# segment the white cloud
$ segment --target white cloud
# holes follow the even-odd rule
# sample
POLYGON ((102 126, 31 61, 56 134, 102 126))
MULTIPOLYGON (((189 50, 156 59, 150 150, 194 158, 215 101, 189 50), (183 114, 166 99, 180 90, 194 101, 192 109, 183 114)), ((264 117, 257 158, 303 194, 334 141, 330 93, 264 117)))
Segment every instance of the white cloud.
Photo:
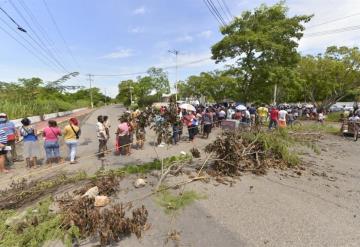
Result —
MULTIPOLYGON (((359 13, 360 5, 360 0, 318 0, 314 1, 294 0, 289 0, 285 2, 289 8, 289 16, 298 15, 309 15, 314 14, 314 16, 310 22, 305 26, 309 28, 305 32, 305 36, 300 42, 299 51, 305 54, 315 54, 324 52, 327 47, 333 45, 342 46, 340 45, 353 46, 358 45, 358 41, 360 37, 360 30, 344 32, 342 32, 335 34, 312 37, 305 37, 309 34, 328 30, 332 30, 350 26, 356 26, 360 21, 360 15, 355 15, 354 14, 359 13), (336 19, 342 19, 342 20, 314 27, 311 26, 328 22, 336 19), (341 18, 352 15, 354 16, 344 19, 341 18)), ((278 2, 278 0, 229 0, 228 4, 234 15, 238 15, 245 10, 252 10, 264 2, 268 5, 272 5, 278 2)))
POLYGON ((144 32, 144 28, 142 27, 134 27, 130 29, 129 32, 137 34, 138 33, 143 33, 144 32))
POLYGON ((210 38, 212 36, 213 32, 211 30, 207 30, 205 31, 204 31, 198 34, 199 37, 206 38, 210 38))
POLYGON ((133 12, 134 15, 142 15, 146 13, 147 11, 145 7, 146 6, 142 6, 140 7, 135 9, 133 12))
POLYGON ((177 42, 191 42, 193 41, 193 37, 189 35, 186 35, 182 36, 176 39, 177 42))
POLYGON ((134 54, 133 55, 133 50, 131 49, 119 49, 119 50, 112 52, 101 57, 101 58, 110 59, 124 58, 133 56, 134 54))

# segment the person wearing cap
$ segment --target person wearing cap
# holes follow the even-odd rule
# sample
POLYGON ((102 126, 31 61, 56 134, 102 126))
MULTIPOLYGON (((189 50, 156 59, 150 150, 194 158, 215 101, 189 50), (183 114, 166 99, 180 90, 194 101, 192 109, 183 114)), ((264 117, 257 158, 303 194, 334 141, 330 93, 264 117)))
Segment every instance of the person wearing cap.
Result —
POLYGON ((18 161, 17 157, 16 146, 16 142, 18 139, 18 133, 14 123, 8 120, 7 114, 3 113, 0 113, 0 129, 2 129, 5 131, 7 138, 7 146, 9 146, 11 147, 11 151, 12 161, 14 162, 18 161))

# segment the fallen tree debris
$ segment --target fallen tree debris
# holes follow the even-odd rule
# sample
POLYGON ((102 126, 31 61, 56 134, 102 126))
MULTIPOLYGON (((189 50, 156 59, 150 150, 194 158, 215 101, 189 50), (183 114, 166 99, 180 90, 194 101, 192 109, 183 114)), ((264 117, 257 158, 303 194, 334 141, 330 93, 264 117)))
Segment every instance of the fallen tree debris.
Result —
POLYGON ((237 176, 244 172, 251 172, 258 175, 262 175, 266 173, 269 168, 277 168, 284 169, 290 167, 297 166, 300 162, 300 160, 296 153, 290 149, 296 144, 296 137, 290 135, 285 131, 279 130, 270 133, 268 132, 226 132, 212 143, 206 146, 205 151, 208 153, 214 153, 215 157, 213 160, 213 170, 208 174, 216 175, 237 176))

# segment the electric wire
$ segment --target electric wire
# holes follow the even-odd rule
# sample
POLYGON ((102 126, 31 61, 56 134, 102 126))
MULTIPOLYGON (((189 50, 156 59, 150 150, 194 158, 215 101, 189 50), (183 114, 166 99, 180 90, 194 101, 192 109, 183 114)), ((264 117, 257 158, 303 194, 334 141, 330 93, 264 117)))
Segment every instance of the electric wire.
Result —
MULTIPOLYGON (((50 67, 54 72, 59 73, 58 69, 59 68, 55 67, 56 69, 49 65, 49 63, 44 60, 40 57, 32 50, 23 43, 20 41, 14 36, 4 28, 1 26, 0 25, 0 29, 4 32, 16 42, 31 54, 41 61, 44 64, 50 67)), ((0 19, 1 21, 5 21, 1 18, 0 19)), ((27 42, 29 42, 28 40, 27 42)))
POLYGON ((356 25, 358 26, 349 26, 341 28, 335 29, 326 30, 312 33, 305 34, 304 38, 316 37, 328 35, 331 35, 345 32, 352 31, 360 30, 360 25, 356 25))
POLYGON ((341 17, 334 19, 324 22, 316 24, 313 25, 306 28, 307 29, 312 29, 312 28, 328 24, 336 22, 350 18, 355 16, 359 16, 360 15, 360 11, 359 13, 356 13, 342 17, 341 17))
POLYGON ((230 23, 232 18, 231 19, 231 15, 230 14, 230 18, 227 12, 225 11, 225 7, 223 7, 222 2, 221 4, 220 0, 217 0, 217 2, 220 7, 220 9, 224 15, 224 16, 227 20, 229 24, 230 23))
POLYGON ((224 26, 223 25, 221 22, 221 21, 213 11, 212 8, 211 8, 206 0, 203 0, 204 3, 210 12, 211 14, 216 20, 219 24, 220 26, 224 26))
POLYGON ((47 32, 39 22, 30 9, 23 0, 18 0, 19 3, 29 17, 34 26, 36 26, 37 29, 44 39, 46 43, 47 41, 48 46, 53 48, 54 55, 59 56, 57 57, 63 58, 63 56, 61 52, 55 44, 47 32))
POLYGON ((227 25, 222 16, 215 5, 212 1, 213 0, 206 0, 209 4, 210 6, 221 21, 224 27, 225 26, 227 25))
POLYGON ((44 43, 37 33, 32 27, 30 24, 21 12, 13 2, 14 1, 9 1, 10 3, 17 13, 26 24, 29 28, 34 34, 37 39, 36 41, 32 36, 31 36, 29 32, 27 32, 28 36, 48 55, 57 65, 59 67, 67 73, 69 73, 69 72, 61 62, 56 58, 52 52, 44 43))
POLYGON ((231 19, 235 17, 234 16, 230 10, 230 9, 227 4, 226 1, 227 0, 221 0, 223 4, 224 5, 226 10, 227 10, 228 13, 231 18, 231 19))
POLYGON ((49 15, 52 22, 55 27, 56 30, 58 34, 62 40, 67 50, 74 62, 77 67, 79 68, 81 67, 78 62, 69 46, 56 21, 56 20, 49 7, 45 0, 43 0, 43 3, 48 14, 49 15))
MULTIPOLYGON (((141 71, 143 72, 126 73, 122 74, 97 74, 93 75, 92 73, 92 76, 99 77, 122 77, 138 75, 146 74, 149 72, 145 71, 141 71)), ((211 59, 211 57, 207 57, 197 60, 191 61, 186 63, 178 64, 177 67, 184 67, 188 65, 194 64, 209 60, 211 59)), ((173 66, 162 67, 162 69, 166 70, 176 68, 176 65, 171 65, 173 66)))

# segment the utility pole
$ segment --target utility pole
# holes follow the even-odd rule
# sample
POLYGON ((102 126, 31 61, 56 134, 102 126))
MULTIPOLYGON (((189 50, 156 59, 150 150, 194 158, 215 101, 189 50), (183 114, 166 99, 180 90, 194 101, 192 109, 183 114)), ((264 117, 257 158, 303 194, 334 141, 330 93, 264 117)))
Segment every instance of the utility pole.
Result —
POLYGON ((276 105, 277 97, 277 82, 274 86, 274 93, 273 104, 276 105))
POLYGON ((130 100, 130 104, 131 106, 133 102, 132 95, 132 87, 129 83, 130 100))
POLYGON ((176 93, 175 95, 176 101, 178 100, 177 97, 178 92, 177 88, 178 78, 178 57, 179 51, 174 49, 175 50, 168 50, 168 52, 175 55, 176 63, 176 74, 175 89, 176 93))
POLYGON ((93 78, 92 80, 93 75, 91 74, 87 74, 89 83, 90 96, 91 108, 95 107, 94 106, 93 101, 92 86, 92 82, 93 78))

